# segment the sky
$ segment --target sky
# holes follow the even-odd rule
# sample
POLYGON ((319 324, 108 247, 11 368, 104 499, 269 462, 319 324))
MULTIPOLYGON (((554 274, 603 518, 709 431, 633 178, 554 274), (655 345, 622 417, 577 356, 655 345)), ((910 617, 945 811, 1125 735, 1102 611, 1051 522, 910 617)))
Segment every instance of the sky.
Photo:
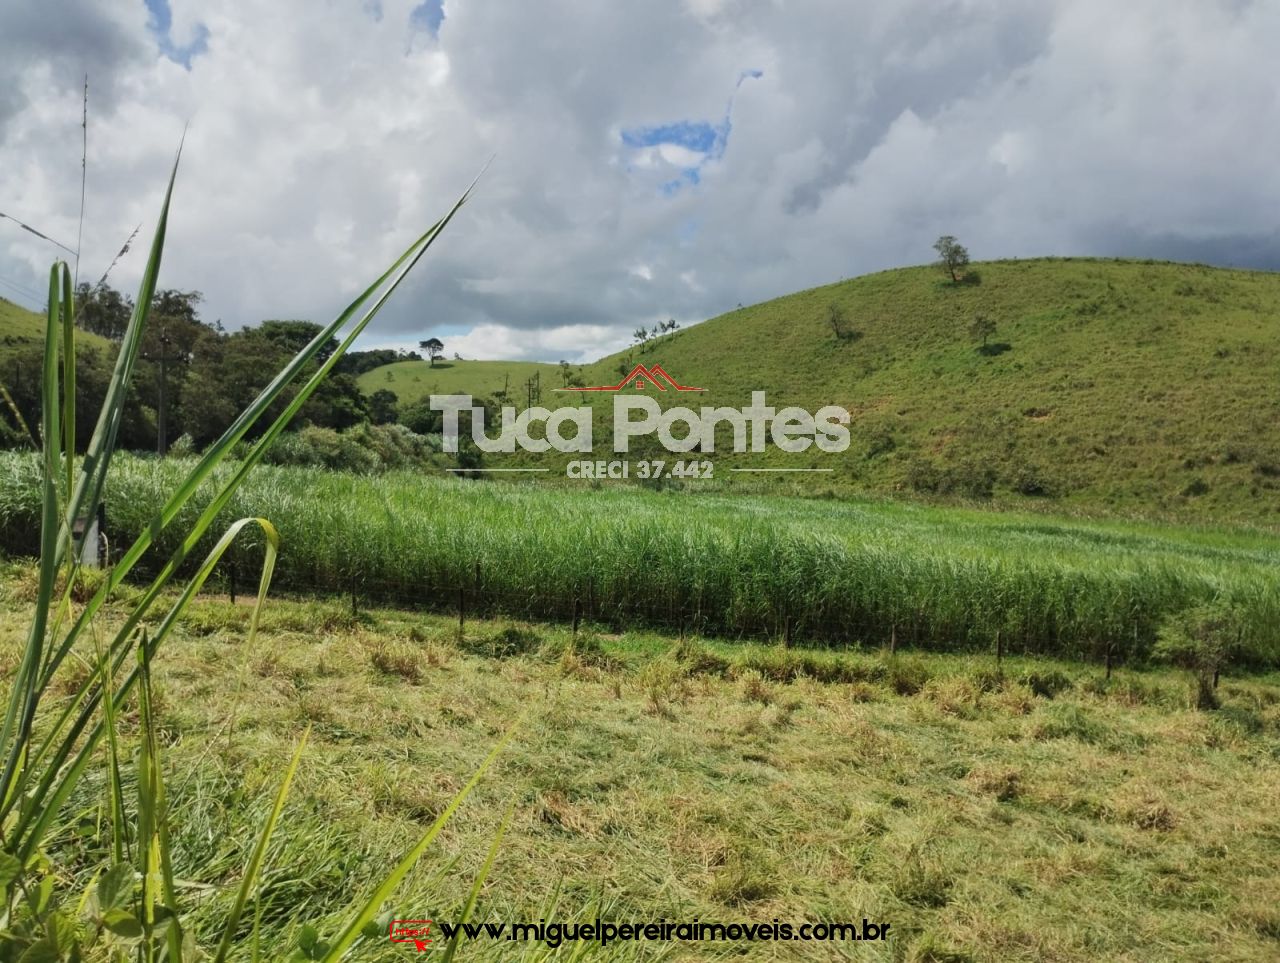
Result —
MULTIPOLYGON (((361 346, 409 346, 434 335, 462 357, 588 361, 625 345, 636 326, 673 318, 687 325, 743 305, 868 272, 929 261, 939 234, 957 235, 976 260, 1051 255, 1138 256, 1280 270, 1280 4, 1267 0, 664 0, 625 4, 586 0, 272 0, 8 0, 0 5, 0 210, 73 249, 79 236, 82 84, 89 75, 88 164, 79 278, 96 282, 136 226, 142 233, 108 278, 116 288, 136 289, 169 169, 186 130, 160 285, 204 293, 203 316, 232 328, 273 317, 328 321, 452 203, 491 157, 473 198, 370 328, 361 346)), ((39 308, 57 247, 0 218, 0 296, 39 308)))

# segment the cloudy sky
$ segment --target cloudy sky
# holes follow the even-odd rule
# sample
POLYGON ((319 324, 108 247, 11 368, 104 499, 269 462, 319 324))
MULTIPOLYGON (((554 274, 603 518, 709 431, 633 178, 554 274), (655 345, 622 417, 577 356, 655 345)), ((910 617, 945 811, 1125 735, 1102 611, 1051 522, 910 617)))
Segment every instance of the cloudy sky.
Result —
MULTIPOLYGON (((451 202, 490 156, 495 160, 465 211, 378 320, 365 344, 407 345, 434 334, 465 357, 592 358, 622 345, 635 325, 673 317, 687 324, 761 299, 883 268, 925 262, 937 234, 956 233, 977 259, 1050 254, 1137 255, 1280 269, 1280 4, 1267 0, 652 0, 636 4, 591 0, 198 0, 6 0, 0 6, 0 210, 75 248, 79 208, 81 86, 90 83, 88 182, 81 279, 96 280, 135 226, 151 231, 173 152, 189 122, 161 285, 205 292, 205 316, 233 327, 274 316, 327 320, 451 202)), ((57 248, 0 219, 0 294, 35 308, 57 248)), ((146 245, 140 242, 111 275, 116 287, 135 287, 146 245)))

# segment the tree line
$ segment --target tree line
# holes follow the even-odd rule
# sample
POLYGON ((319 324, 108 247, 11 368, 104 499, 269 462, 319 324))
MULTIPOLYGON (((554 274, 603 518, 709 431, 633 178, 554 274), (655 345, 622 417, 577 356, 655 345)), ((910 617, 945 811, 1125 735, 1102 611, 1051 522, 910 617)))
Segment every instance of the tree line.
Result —
MULTIPOLYGON (((165 453, 175 440, 183 436, 199 449, 215 440, 299 350, 323 330, 311 321, 270 319, 234 332, 200 318, 201 292, 163 289, 154 295, 150 322, 146 327, 120 433, 121 447, 165 453)), ((396 395, 384 389, 366 397, 355 382, 358 374, 393 361, 422 359, 418 353, 384 349, 346 353, 300 411, 293 427, 312 425, 341 431, 363 423, 381 424, 397 420, 396 395)), ((118 348, 134 308, 131 298, 108 286, 94 287, 82 283, 77 292, 77 326, 107 340, 107 346, 81 341, 77 353, 76 399, 79 410, 98 410, 107 389, 118 348)), ((26 427, 39 424, 42 346, 34 341, 9 352, 0 378, 26 427)), ((11 446, 29 443, 21 424, 6 402, 6 417, 0 417, 0 442, 11 446)), ((310 364, 312 372, 331 356, 339 343, 332 337, 310 364)), ((86 446, 94 426, 89 419, 77 423, 77 446, 86 446)), ((288 391, 274 403, 277 411, 285 407, 293 395, 288 391)))

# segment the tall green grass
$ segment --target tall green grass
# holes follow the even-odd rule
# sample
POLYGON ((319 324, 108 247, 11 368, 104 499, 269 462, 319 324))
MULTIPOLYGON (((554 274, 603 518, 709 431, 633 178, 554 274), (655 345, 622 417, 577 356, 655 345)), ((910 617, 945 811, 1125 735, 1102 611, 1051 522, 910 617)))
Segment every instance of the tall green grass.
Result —
MULTIPOLYGON (((780 637, 845 644, 898 644, 950 649, 994 648, 998 634, 1004 651, 1100 660, 1109 645, 1116 660, 1145 658, 1167 616, 1212 599, 1232 606, 1243 618, 1245 658, 1258 663, 1280 664, 1280 542, 1262 534, 1116 523, 1091 523, 895 504, 719 496, 609 488, 580 492, 393 473, 372 479, 311 469, 260 468, 225 506, 229 517, 262 515, 276 520, 284 547, 275 575, 280 584, 437 606, 455 606, 462 588, 469 607, 529 616, 569 618, 578 606, 588 618, 642 622, 727 636, 780 637)), ((188 468, 183 462, 123 457, 109 480, 108 528, 134 531, 188 468)), ((22 500, 34 467, 29 455, 0 456, 0 536, 32 511, 22 500)), ((207 496, 199 495, 184 510, 194 516, 207 496)))
MULTIPOLYGON (((218 441, 174 477, 170 489, 157 495, 120 543, 127 546, 94 590, 82 572, 75 523, 97 517, 111 473, 120 421, 160 270, 176 168, 175 163, 130 322, 87 451, 78 460, 75 451, 75 308, 70 270, 60 262, 51 269, 44 343, 38 454, 25 496, 38 502, 29 521, 39 558, 35 606, 21 659, 9 682, 0 732, 0 881, 5 897, 0 919, 0 962, 135 958, 143 963, 203 959, 202 936, 188 928, 172 870, 169 842, 175 807, 166 790, 152 706, 150 667, 180 616, 240 533, 253 529, 265 547, 249 638, 251 646, 276 559, 279 535, 263 516, 224 517, 251 470, 467 198, 406 249, 397 261, 289 363, 218 441), (228 454, 303 372, 329 339, 342 334, 342 344, 301 386, 242 459, 230 463, 228 454), (147 571, 145 587, 121 624, 104 628, 96 619, 121 580, 147 571), (88 772, 106 769, 107 779, 99 809, 109 815, 84 831, 77 813, 88 772), (137 708, 139 735, 128 741, 118 722, 131 707, 137 708), (135 793, 126 799, 124 756, 136 754, 135 793), (95 869, 90 885, 77 892, 70 881, 82 876, 86 862, 95 869), (161 593, 180 572, 188 579, 175 598, 161 593), (148 620, 163 598, 168 609, 148 620)), ((382 935, 372 921, 391 891, 447 821, 493 759, 493 754, 374 893, 352 901, 350 922, 331 944, 312 940, 305 958, 337 960, 359 939, 382 935)), ((273 831, 306 741, 303 735, 239 883, 239 891, 217 941, 216 962, 244 953, 240 918, 254 898, 273 831)))

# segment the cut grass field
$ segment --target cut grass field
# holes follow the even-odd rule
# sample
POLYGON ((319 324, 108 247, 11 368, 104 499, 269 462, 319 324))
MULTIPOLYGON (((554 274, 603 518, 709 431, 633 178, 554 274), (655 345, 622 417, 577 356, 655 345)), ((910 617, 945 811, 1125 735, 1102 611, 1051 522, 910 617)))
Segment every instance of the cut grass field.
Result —
MULTIPOLYGON (((155 661, 155 700, 172 817, 172 846, 182 905, 200 932, 216 931, 282 770, 305 726, 313 731, 271 851, 261 904, 265 958, 283 958, 306 924, 332 936, 352 893, 367 890, 441 810, 505 730, 518 723, 515 739, 387 908, 400 918, 454 919, 508 805, 514 816, 478 906, 477 919, 793 921, 874 919, 892 924, 887 944, 619 945, 602 959, 915 960, 1272 960, 1280 947, 1280 812, 1280 676, 1226 677, 1221 711, 1192 711, 1189 682, 1181 673, 1119 671, 1108 685, 1097 667, 1007 659, 1001 676, 990 658, 839 653, 745 646, 585 628, 577 644, 563 625, 471 621, 460 643, 455 619, 381 608, 353 617, 347 604, 269 600, 256 646, 246 647, 249 607, 207 597, 194 603, 155 661)), ((1 571, 0 656, 8 675, 21 648, 35 582, 31 569, 11 562, 1 571)), ((533 959, 534 946, 476 941, 464 946, 466 960, 533 959)), ((70 829, 50 841, 67 872, 88 876, 93 858, 77 858, 83 837, 70 829)), ((95 769, 74 801, 87 821, 98 819, 103 770, 95 769)), ((359 943, 352 959, 401 960, 408 950, 380 938, 359 943)), ((124 713, 125 752, 135 745, 137 716, 124 713)), ((110 606, 103 629, 123 618, 124 605, 110 606)), ((77 893, 88 878, 65 881, 77 893)))
POLYGON ((490 397, 496 392, 507 389, 514 402, 525 408, 527 379, 540 374, 545 400, 552 388, 561 386, 563 382, 557 365, 540 362, 441 360, 432 365, 426 361, 410 361, 396 362, 364 373, 357 380, 360 388, 367 396, 382 388, 396 393, 399 404, 406 405, 425 399, 431 394, 467 393, 477 397, 490 397))

